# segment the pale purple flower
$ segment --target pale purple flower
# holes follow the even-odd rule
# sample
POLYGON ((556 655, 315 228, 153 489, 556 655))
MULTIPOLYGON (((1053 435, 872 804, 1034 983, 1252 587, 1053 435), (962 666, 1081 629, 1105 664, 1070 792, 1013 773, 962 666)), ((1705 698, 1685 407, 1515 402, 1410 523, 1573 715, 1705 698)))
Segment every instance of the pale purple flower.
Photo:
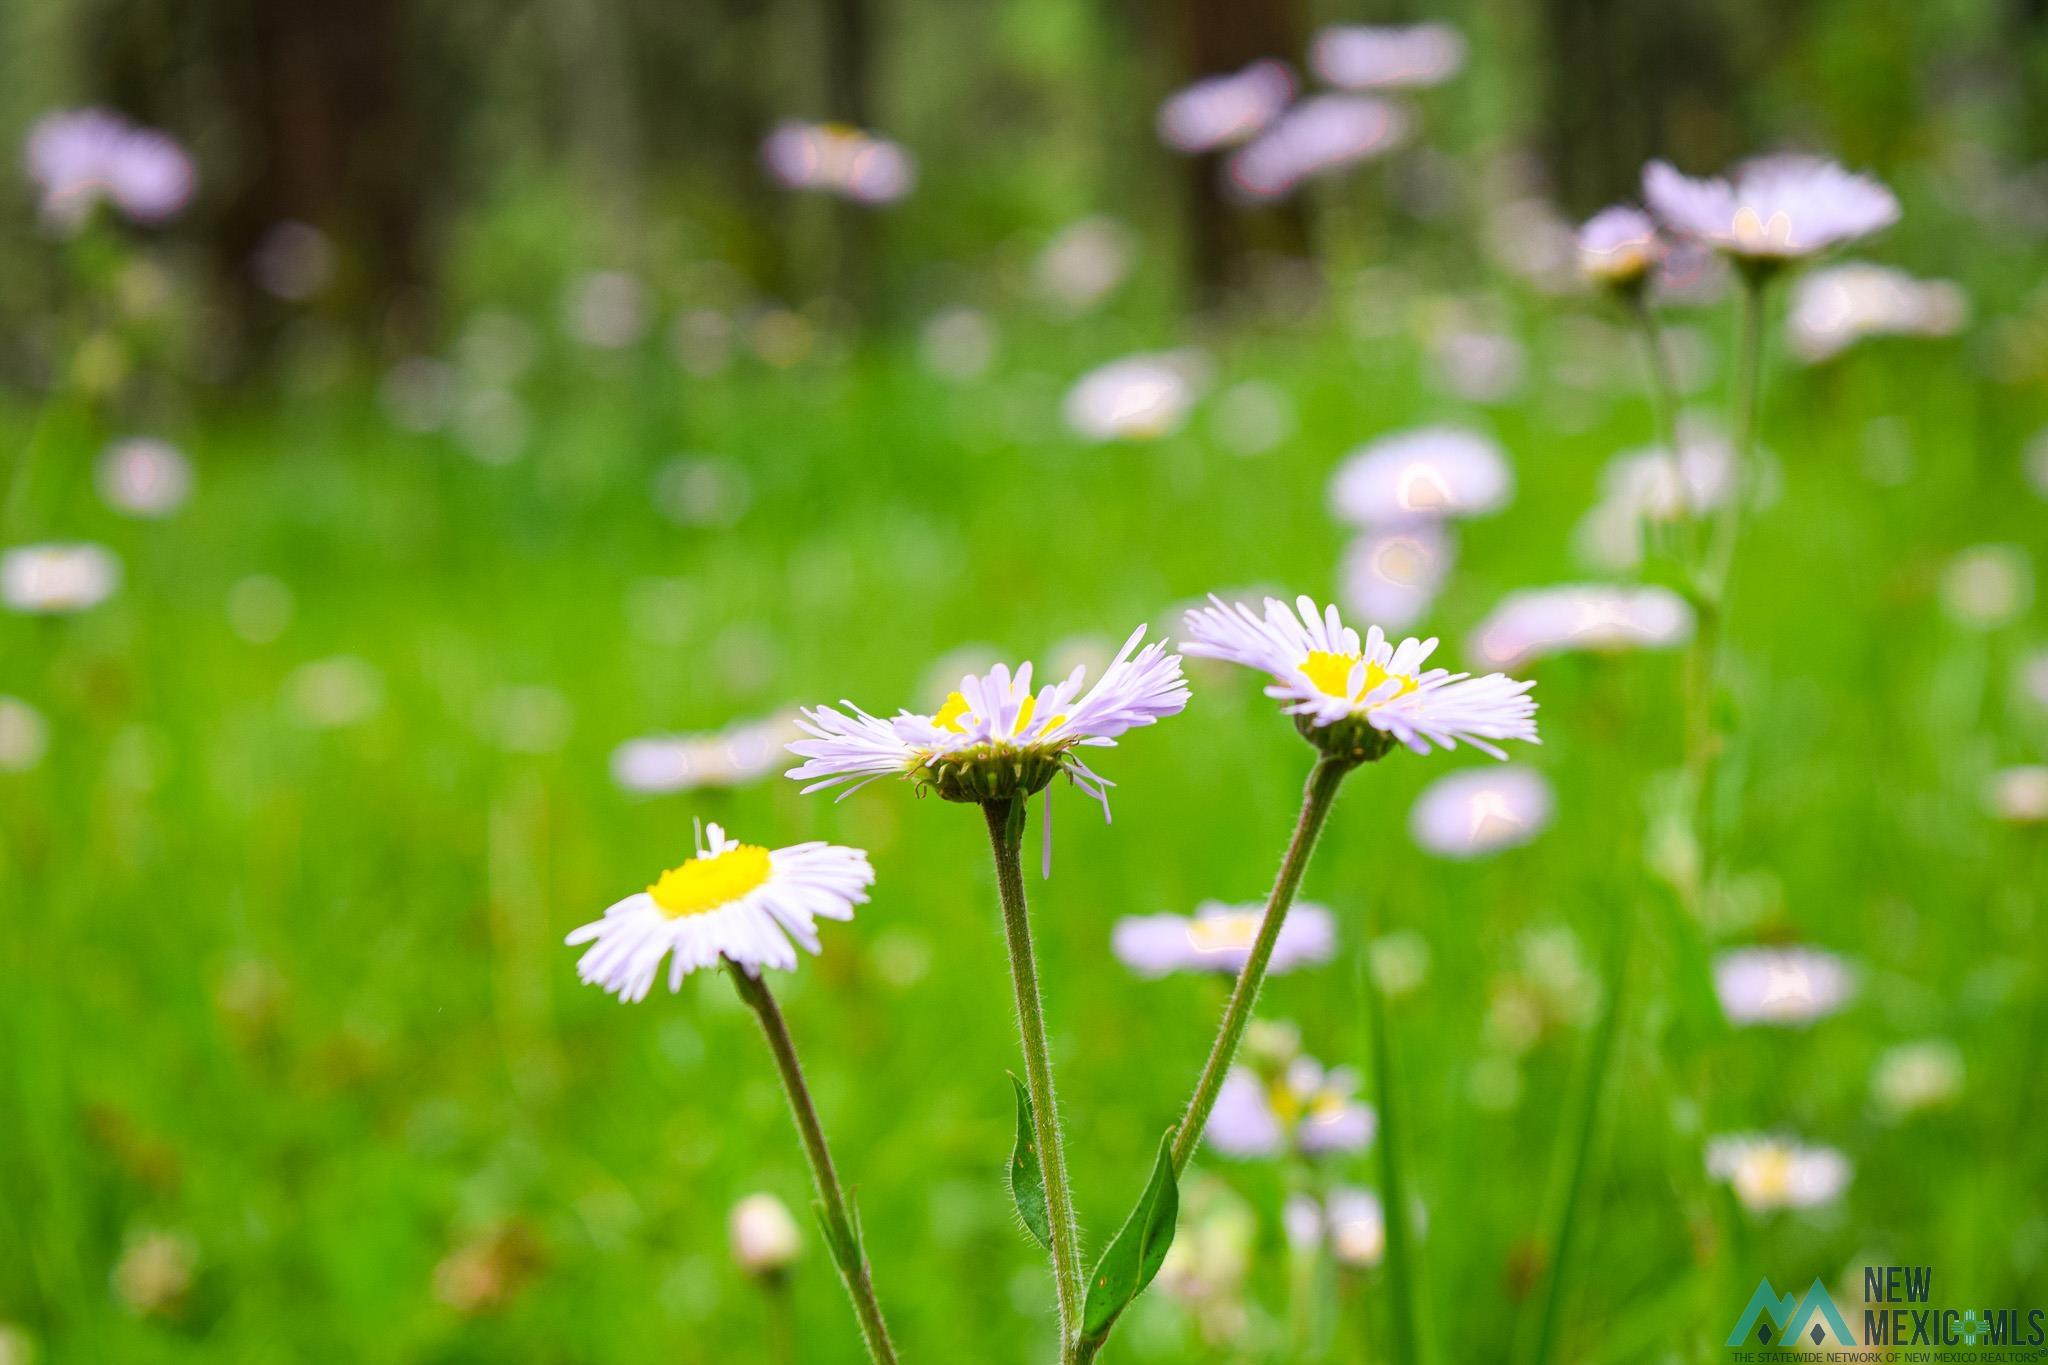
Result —
POLYGON ((1524 767, 1464 770, 1442 777, 1425 789, 1410 811, 1410 829, 1417 842, 1429 851, 1448 858, 1467 859, 1526 844, 1538 836, 1550 822, 1554 801, 1549 782, 1539 773, 1524 767))
POLYGON ((1671 231, 1697 240, 1733 257, 1758 262, 1780 262, 1802 258, 1888 227, 1899 218, 1899 203, 1888 187, 1869 177, 1855 174, 1826 159, 1803 156, 1775 156, 1744 163, 1730 179, 1690 179, 1665 162, 1655 160, 1644 169, 1644 199, 1658 219, 1671 231))
MULTIPOLYGON (((1113 928, 1112 947, 1117 957, 1141 976, 1157 977, 1180 971, 1236 973, 1244 966, 1263 919, 1263 905, 1233 905, 1211 901, 1198 905, 1192 917, 1168 913, 1121 918, 1113 928)), ((1329 961, 1336 952, 1335 918, 1327 908, 1303 901, 1291 907, 1276 939, 1268 970, 1275 974, 1329 961)))
POLYGON ((1331 479, 1330 500, 1333 513, 1348 524, 1370 527, 1488 514, 1505 506, 1513 493, 1513 473, 1499 445, 1483 433, 1462 427, 1430 426, 1393 434, 1373 442, 1347 456, 1331 479))
POLYGON ((1730 1184, 1744 1206, 1754 1212, 1816 1208, 1838 1199, 1851 1180, 1851 1165, 1843 1154, 1831 1148, 1807 1145, 1791 1138, 1753 1134, 1736 1134, 1714 1138, 1708 1145, 1706 1163, 1709 1174, 1730 1184))
POLYGON ((861 203, 878 205, 898 201, 913 188, 917 174, 913 158, 900 144, 873 133, 840 124, 791 122, 780 123, 763 142, 762 157, 772 177, 785 188, 821 191, 861 203))
POLYGON ((1263 134, 1232 156, 1227 167, 1228 184, 1241 196, 1254 202, 1284 198, 1308 178, 1334 173, 1392 149, 1406 137, 1410 117, 1398 106, 1370 96, 1320 95, 1301 101, 1278 118, 1263 134))
POLYGON ((48 114, 32 128, 26 148, 27 171, 40 191, 45 219, 65 229, 79 226, 103 198, 126 216, 137 223, 156 224, 175 216, 190 201, 197 182, 191 158, 175 140, 161 131, 137 126, 109 110, 87 109, 48 114))
POLYGON ((115 510, 141 518, 160 518, 175 512, 189 496, 193 478, 190 464, 171 444, 155 438, 139 437, 120 440, 103 452, 95 471, 102 496, 115 510))
POLYGON ((1552 654, 1577 650, 1607 652, 1636 648, 1662 648, 1678 645, 1689 639, 1695 622, 1691 608, 1677 593, 1659 586, 1632 587, 1597 584, 1522 590, 1507 595, 1474 632, 1470 648, 1483 663, 1498 667, 1518 666, 1552 654))
POLYGON ((1791 1026, 1808 1023, 1839 1011, 1855 991, 1855 976, 1847 961, 1834 954, 1811 947, 1748 947, 1719 954, 1713 968, 1716 992, 1728 1021, 1738 1026, 1759 1025, 1791 1026))
POLYGON ((701 788, 731 788, 767 776, 778 767, 786 744, 799 735, 792 713, 739 722, 719 730, 693 734, 658 735, 630 740, 616 747, 611 759, 612 779, 624 790, 644 794, 662 794, 701 788))
POLYGON ((842 797, 881 777, 919 778, 935 762, 973 753, 978 759, 1048 759, 1107 810, 1108 781, 1092 771, 1076 752, 1082 748, 1113 747, 1120 735, 1178 713, 1189 699, 1178 656, 1159 641, 1139 647, 1148 628, 1141 626, 1131 634, 1093 687, 1083 691, 1086 669, 1077 667, 1065 680, 1032 691, 1032 665, 1027 661, 1014 672, 1001 663, 984 674, 967 674, 936 714, 904 711, 885 721, 846 701, 847 713, 826 705, 800 711, 797 725, 805 737, 786 746, 806 761, 786 775, 805 784, 805 793, 846 784, 842 797))
POLYGON ((1851 262, 1818 270, 1800 279, 1793 291, 1785 326, 1793 353, 1809 363, 1829 359, 1867 336, 1943 337, 1955 334, 1966 322, 1969 310, 1966 296, 1958 285, 1948 281, 1916 279, 1905 272, 1862 262, 1851 262))
POLYGON ((1292 610, 1278 599, 1266 598, 1263 617, 1244 605, 1212 597, 1212 605, 1187 613, 1187 654, 1229 660, 1270 674, 1266 695, 1287 703, 1283 710, 1320 729, 1353 717, 1421 754, 1463 742, 1498 759, 1507 755, 1490 741, 1510 739, 1539 742, 1534 717, 1538 704, 1526 694, 1534 684, 1497 673, 1479 677, 1424 666, 1439 641, 1408 638, 1395 646, 1377 625, 1363 637, 1343 623, 1335 606, 1322 609, 1303 595, 1292 610))
POLYGON ((1624 288, 1642 282, 1658 264, 1663 253, 1654 222, 1640 210, 1630 206, 1613 206, 1601 211, 1579 228, 1575 239, 1581 273, 1593 283, 1624 288))
POLYGON ((1349 90, 1415 89, 1438 85, 1456 75, 1465 64, 1467 45, 1462 33, 1443 23, 1426 23, 1409 26, 1345 25, 1325 28, 1315 36, 1311 62, 1322 79, 1335 86, 1349 90))
POLYGON ((1338 1264, 1354 1269, 1369 1269, 1381 1263, 1385 1248, 1385 1223, 1383 1206, 1375 1192, 1357 1187, 1341 1186, 1331 1190, 1325 1200, 1319 1203, 1313 1196, 1301 1194, 1289 1196, 1282 1215, 1290 1244, 1301 1250, 1325 1249, 1338 1264))
POLYGON ((1112 218, 1097 216, 1076 221, 1056 233, 1041 251, 1034 264, 1034 280, 1037 290, 1063 313, 1074 317, 1094 308, 1123 281, 1130 271, 1135 248, 1131 229, 1112 218))
POLYGON ((1238 72, 1201 79, 1170 96, 1158 111, 1158 131, 1165 144, 1184 153, 1201 153, 1244 143, 1266 128, 1291 102, 1297 89, 1294 75, 1283 62, 1267 59, 1252 63, 1238 72))
POLYGON ((1075 383, 1065 397, 1063 411, 1068 426, 1079 435, 1095 441, 1142 441, 1160 438, 1178 431, 1208 381, 1209 365, 1197 352, 1180 351, 1131 355, 1092 370, 1075 383))
POLYGON ((1225 1076, 1203 1136, 1218 1152, 1235 1157, 1273 1156, 1290 1149, 1309 1155, 1357 1151, 1369 1145, 1377 1128, 1374 1110, 1354 1098, 1360 1079, 1350 1068, 1327 1069, 1312 1059, 1301 1057, 1268 1082, 1244 1067, 1235 1067, 1225 1076))
POLYGON ((1340 567, 1340 596, 1347 612, 1378 622, 1387 630, 1404 631, 1426 613, 1455 561, 1455 546, 1447 529, 1435 521, 1418 521, 1409 524, 1375 528, 1354 537, 1345 550, 1340 567))

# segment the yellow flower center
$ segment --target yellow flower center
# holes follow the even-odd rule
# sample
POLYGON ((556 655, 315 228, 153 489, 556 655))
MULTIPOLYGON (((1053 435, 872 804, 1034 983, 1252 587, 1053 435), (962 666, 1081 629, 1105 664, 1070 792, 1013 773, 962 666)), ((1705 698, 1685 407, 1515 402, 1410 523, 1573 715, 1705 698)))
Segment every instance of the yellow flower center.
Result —
POLYGON ((1775 212, 1766 221, 1750 206, 1742 206, 1736 213, 1733 220, 1733 236, 1740 245, 1756 247, 1789 247, 1792 234, 1792 224, 1788 215, 1782 211, 1775 212))
POLYGON ((1781 1146, 1770 1146, 1752 1152, 1739 1170, 1736 1184, 1751 1203, 1770 1205, 1784 1202, 1793 1192, 1793 1158, 1791 1152, 1781 1146))
MULTIPOLYGON (((949 692, 940 710, 930 718, 936 728, 956 734, 966 733, 960 720, 970 712, 970 706, 960 691, 949 692)), ((1020 734, 1029 727, 1035 714, 1036 698, 1034 694, 1025 698, 1019 709, 1018 717, 1011 735, 1020 734)), ((1065 716, 1055 716, 1047 727, 1048 731, 1056 728, 1065 720, 1065 716)))
POLYGON ((1217 952, 1248 949, 1254 941, 1260 922, 1260 915, 1252 912, 1235 912, 1225 915, 1204 916, 1192 922, 1186 932, 1190 943, 1199 952, 1217 952))
MULTIPOLYGON (((1302 671, 1316 688, 1326 695, 1347 698, 1353 696, 1348 687, 1351 670, 1359 661, 1361 656, 1354 653, 1341 654, 1324 651, 1312 651, 1301 666, 1302 671)), ((1391 678, 1399 681, 1399 687, 1392 695, 1381 700, 1391 700, 1415 691, 1420 683, 1410 675, 1390 673, 1375 661, 1365 664, 1363 685, 1358 695, 1368 695, 1391 678)))
POLYGON ((766 883, 771 874, 770 854, 765 847, 742 844, 716 854, 696 857, 666 872, 647 890, 659 909, 671 919, 706 913, 728 904, 766 883))

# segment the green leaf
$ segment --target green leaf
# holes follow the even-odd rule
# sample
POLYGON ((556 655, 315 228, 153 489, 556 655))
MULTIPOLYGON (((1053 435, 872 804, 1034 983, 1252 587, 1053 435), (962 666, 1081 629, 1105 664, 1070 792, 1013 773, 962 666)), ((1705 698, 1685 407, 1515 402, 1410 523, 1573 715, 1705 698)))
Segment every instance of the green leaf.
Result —
POLYGON ((1162 1138, 1152 1175, 1138 1202, 1091 1275, 1084 1304, 1081 1340, 1092 1348, 1100 1345, 1121 1313, 1158 1273, 1173 1240, 1178 1210, 1178 1195, 1172 1159, 1172 1128, 1162 1138))
POLYGON ((1015 1092, 1016 1128, 1014 1148, 1008 1171, 1008 1183, 1015 1206, 1026 1228, 1043 1249, 1050 1250, 1050 1222, 1042 1168, 1036 1144, 1034 1111, 1026 1088, 1013 1072, 1009 1074, 1015 1092))

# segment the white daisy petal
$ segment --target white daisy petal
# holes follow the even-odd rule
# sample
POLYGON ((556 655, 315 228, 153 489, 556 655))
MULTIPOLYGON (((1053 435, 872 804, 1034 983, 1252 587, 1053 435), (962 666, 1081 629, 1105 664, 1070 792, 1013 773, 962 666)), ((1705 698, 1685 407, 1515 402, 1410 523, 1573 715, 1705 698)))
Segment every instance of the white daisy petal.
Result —
POLYGON ((1897 221, 1901 209, 1892 191, 1873 178, 1852 173, 1823 157, 1778 156, 1745 163, 1731 179, 1692 179, 1662 161, 1651 162, 1643 174, 1644 197, 1651 211, 1672 232, 1739 259, 1761 262, 1797 260, 1883 229, 1897 221))

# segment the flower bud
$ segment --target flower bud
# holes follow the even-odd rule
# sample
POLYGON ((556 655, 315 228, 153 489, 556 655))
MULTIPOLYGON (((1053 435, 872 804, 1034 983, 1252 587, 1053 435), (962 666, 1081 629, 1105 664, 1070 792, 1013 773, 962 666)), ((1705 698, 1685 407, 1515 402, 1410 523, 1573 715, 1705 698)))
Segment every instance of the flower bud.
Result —
POLYGON ((734 1259, 746 1273, 773 1278, 786 1270, 799 1254, 801 1243, 798 1225, 786 1205, 773 1194, 757 1193, 743 1198, 733 1208, 728 1226, 734 1259))

